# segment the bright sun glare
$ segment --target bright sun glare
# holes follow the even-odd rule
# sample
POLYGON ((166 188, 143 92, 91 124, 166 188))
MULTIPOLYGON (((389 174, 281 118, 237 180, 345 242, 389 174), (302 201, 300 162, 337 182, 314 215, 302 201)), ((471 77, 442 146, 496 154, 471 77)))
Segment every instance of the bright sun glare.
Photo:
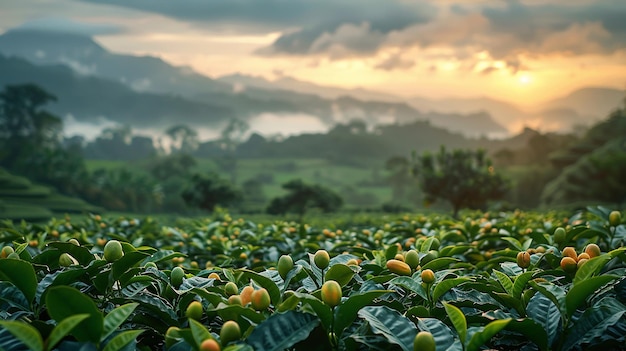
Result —
POLYGON ((521 74, 518 79, 520 84, 526 85, 527 84, 531 82, 531 78, 530 76, 526 74, 521 74))

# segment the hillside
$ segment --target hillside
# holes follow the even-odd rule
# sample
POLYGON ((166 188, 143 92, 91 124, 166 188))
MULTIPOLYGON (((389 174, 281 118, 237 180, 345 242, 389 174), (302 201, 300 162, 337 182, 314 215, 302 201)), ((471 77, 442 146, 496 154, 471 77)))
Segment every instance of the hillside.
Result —
MULTIPOLYGON (((368 100, 364 101, 347 94, 332 96, 315 94, 315 89, 306 91, 301 87, 311 85, 285 79, 282 86, 247 87, 242 90, 240 83, 215 80, 197 73, 188 68, 172 66, 158 58, 111 53, 90 37, 75 34, 44 32, 33 30, 11 30, 0 36, 0 53, 23 58, 37 65, 63 65, 72 69, 72 78, 61 77, 62 84, 55 85, 38 76, 42 73, 30 69, 15 71, 10 78, 3 78, 0 84, 19 80, 40 83, 59 96, 64 108, 55 111, 73 115, 78 120, 90 119, 95 115, 104 116, 115 121, 122 120, 134 127, 141 127, 145 119, 156 117, 157 123, 167 116, 179 123, 183 123, 195 126, 205 126, 218 120, 236 117, 245 120, 267 113, 292 118, 295 114, 315 117, 330 128, 336 123, 357 119, 364 120, 371 126, 384 122, 408 122, 418 120, 427 120, 439 126, 464 133, 469 136, 499 134, 507 130, 485 114, 477 115, 456 114, 449 116, 424 113, 403 102, 390 101, 387 95, 376 100, 376 93, 368 93, 368 100), (92 94, 105 94, 100 106, 85 107, 73 99, 77 97, 88 101, 92 94), (84 96, 75 93, 78 84, 84 96), (88 81, 96 87, 86 87, 83 83, 88 81), (122 95, 114 99, 106 94, 122 95), (80 104, 73 109, 69 104, 80 104), (67 87, 71 92, 62 92, 67 87), (147 104, 153 107, 142 107, 147 104)), ((4 72, 11 72, 12 68, 6 67, 4 72)), ((317 91, 327 89, 321 86, 317 91)))
POLYGON ((116 122, 129 124, 135 127, 146 127, 167 126, 171 125, 172 121, 184 116, 186 123, 197 125, 209 125, 214 124, 234 116, 233 112, 225 107, 192 101, 177 96, 151 93, 139 93, 120 83, 96 77, 79 75, 64 65, 42 66, 34 65, 22 59, 16 58, 8 58, 0 55, 0 86, 12 84, 35 83, 56 96, 58 101, 50 105, 50 111, 64 117, 68 115, 74 116, 76 120, 87 121, 103 117, 116 122))
POLYGON ((13 175, 0 168, 0 219, 47 220, 55 214, 92 212, 103 212, 101 208, 91 205, 80 199, 61 195, 49 188, 44 186, 32 183, 26 178, 13 175))

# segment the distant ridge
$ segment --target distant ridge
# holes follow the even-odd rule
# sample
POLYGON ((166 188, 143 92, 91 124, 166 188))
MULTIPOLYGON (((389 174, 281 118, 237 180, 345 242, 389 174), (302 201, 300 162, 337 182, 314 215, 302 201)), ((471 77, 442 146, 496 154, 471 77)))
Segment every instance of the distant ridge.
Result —
POLYGON ((567 131, 579 124, 605 117, 607 111, 618 105, 623 92, 608 88, 588 88, 551 102, 532 112, 525 111, 511 104, 491 98, 465 99, 426 99, 417 97, 408 99, 365 89, 344 89, 336 87, 326 87, 284 76, 272 81, 259 77, 235 74, 214 79, 200 74, 187 67, 175 67, 156 57, 127 55, 110 52, 91 37, 83 35, 35 30, 15 29, 0 35, 0 53, 7 56, 23 58, 39 66, 30 71, 22 69, 19 76, 6 66, 4 70, 10 77, 0 77, 0 84, 5 84, 31 81, 41 84, 61 98, 55 111, 65 114, 72 114, 76 120, 87 120, 100 116, 141 128, 147 123, 159 125, 173 121, 199 127, 211 127, 231 118, 249 119, 267 113, 289 116, 296 115, 313 116, 329 127, 337 123, 359 118, 371 126, 383 123, 403 123, 419 120, 426 120, 437 126, 472 137, 509 135, 520 130, 525 126, 560 131, 567 131), (71 71, 61 72, 59 65, 67 66, 71 71), (46 81, 52 75, 58 82, 46 81))

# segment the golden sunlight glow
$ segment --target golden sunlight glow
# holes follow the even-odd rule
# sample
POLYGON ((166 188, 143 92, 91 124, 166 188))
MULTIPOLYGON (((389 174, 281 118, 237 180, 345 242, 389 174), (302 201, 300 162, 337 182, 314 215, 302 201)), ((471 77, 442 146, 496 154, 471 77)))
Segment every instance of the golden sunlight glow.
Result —
POLYGON ((521 74, 520 76, 519 74, 518 80, 520 84, 525 85, 531 83, 532 79, 528 74, 521 74))

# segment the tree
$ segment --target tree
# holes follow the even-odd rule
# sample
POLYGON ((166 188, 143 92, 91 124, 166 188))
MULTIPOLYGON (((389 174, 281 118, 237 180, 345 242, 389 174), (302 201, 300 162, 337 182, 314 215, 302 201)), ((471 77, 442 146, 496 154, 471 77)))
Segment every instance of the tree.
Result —
POLYGON ((626 138, 622 137, 611 141, 594 151, 583 156, 575 163, 564 168, 560 174, 545 186, 542 196, 542 202, 547 205, 563 204, 578 205, 592 201, 615 204, 619 209, 626 201, 626 138))
POLYGON ((392 198, 391 203, 399 204, 403 204, 408 201, 411 202, 415 202, 415 199, 419 197, 414 191, 406 191, 414 185, 414 179, 411 175, 410 164, 409 160, 405 157, 401 156, 395 156, 388 159, 385 164, 385 169, 390 172, 390 174, 387 179, 392 188, 392 198))
POLYGON ((178 153, 162 156, 158 156, 149 161, 146 167, 152 176, 161 181, 176 177, 189 177, 192 168, 197 165, 196 159, 190 155, 183 153, 178 153))
POLYGON ((197 149, 199 144, 199 141, 197 132, 186 125, 176 125, 169 128, 165 133, 170 139, 170 152, 176 152, 191 153, 197 149))
POLYGON ((433 202, 440 198, 449 201, 453 209, 453 215, 456 219, 460 208, 480 209, 485 210, 488 201, 502 198, 506 193, 508 185, 504 178, 496 173, 491 161, 485 157, 485 151, 455 150, 448 153, 445 148, 441 147, 440 152, 434 156, 426 152, 414 161, 413 173, 418 179, 428 202, 433 202))
POLYGON ((343 204, 343 199, 333 191, 323 186, 306 184, 301 179, 296 179, 288 182, 282 185, 283 189, 289 191, 286 195, 272 199, 266 210, 269 214, 281 215, 288 212, 295 213, 302 217, 308 209, 316 208, 326 213, 338 210, 343 204))
POLYGON ((212 212, 217 205, 227 206, 237 202, 242 198, 242 194, 238 189, 234 188, 232 184, 225 180, 219 177, 217 173, 212 172, 206 175, 195 174, 192 178, 190 186, 183 191, 181 195, 185 202, 190 206, 201 208, 212 212))
POLYGON ((37 86, 32 84, 24 85, 7 85, 4 90, 0 92, 0 151, 0 160, 1 164, 10 168, 15 161, 22 157, 38 150, 55 148, 59 146, 62 127, 62 120, 41 108, 49 102, 55 101, 56 97, 37 86))

